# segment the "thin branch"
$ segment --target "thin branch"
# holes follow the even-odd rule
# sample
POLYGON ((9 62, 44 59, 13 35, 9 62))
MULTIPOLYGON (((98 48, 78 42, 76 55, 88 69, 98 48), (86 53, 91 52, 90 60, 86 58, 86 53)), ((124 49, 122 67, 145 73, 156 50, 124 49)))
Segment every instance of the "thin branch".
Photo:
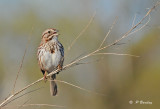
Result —
POLYGON ((15 100, 24 96, 28 94, 36 91, 44 87, 40 87, 40 88, 35 89, 25 93, 17 97, 16 97, 13 99, 9 101, 2 106, 4 106, 12 102, 12 101, 16 101, 15 100))
POLYGON ((23 105, 10 106, 6 106, 2 108, 10 108, 17 107, 21 107, 34 106, 41 106, 54 107, 61 108, 65 108, 65 106, 56 105, 48 104, 25 104, 23 105))
POLYGON ((152 12, 153 8, 154 10, 156 5, 157 7, 160 3, 159 1, 155 6, 151 8, 141 20, 134 26, 121 37, 110 44, 106 46, 99 48, 96 50, 88 54, 87 55, 76 60, 65 66, 67 67, 82 60, 94 54, 95 53, 96 53, 104 49, 114 45, 121 41, 121 40, 125 38, 136 28, 145 20, 147 16, 150 16, 148 15, 152 12))
POLYGON ((160 5, 160 2, 156 2, 158 3, 156 4, 150 9, 148 11, 142 19, 134 26, 130 29, 128 30, 130 31, 128 31, 121 37, 110 44, 106 46, 96 50, 95 52, 97 52, 104 49, 114 45, 121 41, 123 39, 127 37, 128 37, 128 35, 142 23, 146 18, 147 17, 148 17, 153 10, 159 5, 160 5))
POLYGON ((28 100, 23 103, 24 104, 18 107, 18 109, 19 109, 24 106, 23 105, 25 105, 28 101, 29 102, 30 99, 28 99, 28 100))
POLYGON ((140 57, 140 56, 129 54, 124 54, 112 53, 96 53, 91 55, 114 55, 127 56, 136 57, 140 57))
POLYGON ((84 29, 83 27, 83 29, 79 34, 72 42, 70 46, 68 48, 68 52, 70 50, 79 37, 83 35, 83 33, 87 30, 89 26, 92 22, 96 14, 96 12, 94 12, 94 13, 90 19, 88 23, 85 27, 84 29))
POLYGON ((137 15, 137 14, 135 14, 132 24, 132 28, 135 24, 135 22, 137 15))
POLYGON ((148 21, 138 29, 137 29, 129 34, 130 35, 131 35, 141 30, 149 23, 151 18, 150 13, 148 16, 148 21))
POLYGON ((71 86, 82 90, 87 92, 96 94, 104 96, 108 96, 107 95, 100 93, 88 90, 84 88, 78 86, 65 81, 57 80, 53 80, 55 81, 66 84, 71 86))
POLYGON ((23 65, 24 60, 27 50, 29 44, 28 43, 25 49, 24 54, 22 58, 22 62, 21 63, 18 71, 16 77, 13 88, 13 94, 15 91, 16 83, 18 79, 19 75, 23 65))
POLYGON ((43 80, 43 78, 41 78, 36 81, 30 84, 18 91, 11 95, 5 100, 0 104, 0 107, 3 107, 5 104, 6 103, 12 98, 25 90, 35 84, 43 80))
POLYGON ((24 54, 22 58, 22 60, 20 64, 19 70, 18 70, 14 84, 13 89, 13 94, 15 91, 15 89, 18 78, 23 65, 24 59, 29 45, 31 38, 31 34, 33 31, 33 26, 31 32, 28 36, 28 39, 27 44, 25 48, 24 54))
POLYGON ((116 17, 114 21, 106 35, 100 45, 98 49, 100 49, 106 40, 113 28, 117 21, 118 17, 116 17))

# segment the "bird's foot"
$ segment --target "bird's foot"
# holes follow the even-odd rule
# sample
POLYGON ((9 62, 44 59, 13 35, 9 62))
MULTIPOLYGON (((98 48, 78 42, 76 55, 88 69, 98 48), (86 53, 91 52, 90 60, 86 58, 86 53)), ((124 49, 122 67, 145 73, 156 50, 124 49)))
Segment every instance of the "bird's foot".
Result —
POLYGON ((59 64, 57 68, 58 70, 57 74, 59 74, 60 71, 62 71, 62 66, 60 65, 59 64))
POLYGON ((62 66, 60 65, 58 65, 58 70, 61 71, 62 70, 62 66))
POLYGON ((45 83, 46 82, 48 78, 47 79, 46 73, 45 71, 44 78, 45 83))

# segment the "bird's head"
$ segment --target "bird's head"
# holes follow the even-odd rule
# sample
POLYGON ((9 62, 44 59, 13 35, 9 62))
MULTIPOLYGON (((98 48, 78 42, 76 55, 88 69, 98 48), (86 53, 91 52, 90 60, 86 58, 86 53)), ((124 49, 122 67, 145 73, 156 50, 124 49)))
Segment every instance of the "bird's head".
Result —
POLYGON ((48 29, 43 32, 42 36, 42 40, 46 42, 47 42, 53 39, 57 40, 59 34, 57 32, 59 31, 53 28, 50 29, 48 29))

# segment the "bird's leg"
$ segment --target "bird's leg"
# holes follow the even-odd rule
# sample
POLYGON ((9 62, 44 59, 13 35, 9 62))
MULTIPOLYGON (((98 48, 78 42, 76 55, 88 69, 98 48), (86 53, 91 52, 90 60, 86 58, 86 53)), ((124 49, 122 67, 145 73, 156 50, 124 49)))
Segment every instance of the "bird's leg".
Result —
POLYGON ((62 66, 59 64, 57 67, 58 71, 59 70, 57 73, 58 75, 61 70, 62 70, 62 66))
POLYGON ((45 70, 44 76, 44 80, 46 83, 47 79, 46 75, 47 75, 45 70))
POLYGON ((59 69, 61 72, 62 68, 62 67, 59 63, 58 67, 58 71, 59 69))

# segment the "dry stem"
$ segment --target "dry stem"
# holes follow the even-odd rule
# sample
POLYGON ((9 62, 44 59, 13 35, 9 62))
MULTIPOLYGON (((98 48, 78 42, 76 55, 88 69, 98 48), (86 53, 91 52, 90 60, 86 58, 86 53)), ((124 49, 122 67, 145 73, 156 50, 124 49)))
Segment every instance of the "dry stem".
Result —
POLYGON ((118 17, 116 17, 116 18, 109 30, 101 43, 99 47, 99 49, 100 49, 106 40, 113 28, 117 21, 118 17))
POLYGON ((96 14, 96 12, 94 12, 94 13, 90 19, 88 23, 85 27, 79 34, 72 42, 70 46, 68 48, 68 52, 70 50, 80 36, 82 36, 84 32, 88 29, 89 26, 92 22, 96 14))
POLYGON ((48 104, 25 104, 23 105, 19 105, 7 106, 4 108, 10 108, 17 107, 21 107, 34 106, 41 106, 54 107, 61 108, 65 108, 65 106, 56 105, 48 104))
POLYGON ((99 95, 106 96, 107 96, 107 95, 100 93, 89 90, 86 89, 78 86, 65 81, 57 80, 53 80, 55 81, 69 85, 82 90, 88 92, 99 95))
MULTIPOLYGON (((16 83, 18 79, 19 75, 23 65, 24 60, 27 50, 28 47, 30 42, 31 37, 30 36, 32 35, 28 35, 28 41, 25 49, 24 54, 22 58, 22 60, 18 71, 16 77, 13 88, 13 94, 15 91, 16 83)), ((33 26, 31 32, 31 34, 33 30, 33 26)))

